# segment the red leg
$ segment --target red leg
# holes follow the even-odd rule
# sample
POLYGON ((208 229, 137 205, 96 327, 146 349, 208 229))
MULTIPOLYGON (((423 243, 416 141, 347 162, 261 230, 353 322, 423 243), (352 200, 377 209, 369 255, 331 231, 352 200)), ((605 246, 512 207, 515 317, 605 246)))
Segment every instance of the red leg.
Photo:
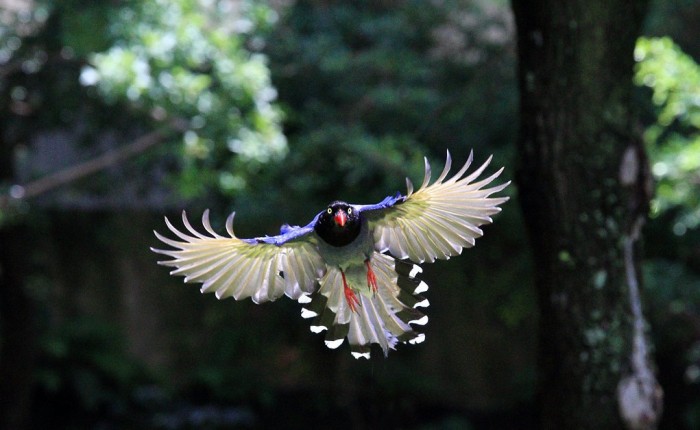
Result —
POLYGON ((346 279, 345 273, 341 271, 342 278, 344 290, 344 294, 349 307, 352 312, 355 312, 357 307, 360 303, 359 299, 351 288, 349 288, 347 284, 346 279))
POLYGON ((372 269, 371 270, 370 260, 366 258, 365 263, 367 270, 367 281, 368 285, 374 293, 376 293, 378 288, 377 284, 377 280, 375 275, 372 269))

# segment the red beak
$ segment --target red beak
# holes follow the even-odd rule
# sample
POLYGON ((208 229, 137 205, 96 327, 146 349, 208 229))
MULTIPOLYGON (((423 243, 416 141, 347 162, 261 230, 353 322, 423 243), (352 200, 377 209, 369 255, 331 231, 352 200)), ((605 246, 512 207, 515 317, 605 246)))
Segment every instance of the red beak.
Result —
POLYGON ((336 224, 341 227, 345 227, 344 226, 347 220, 347 216, 345 212, 341 210, 335 214, 334 219, 336 224))

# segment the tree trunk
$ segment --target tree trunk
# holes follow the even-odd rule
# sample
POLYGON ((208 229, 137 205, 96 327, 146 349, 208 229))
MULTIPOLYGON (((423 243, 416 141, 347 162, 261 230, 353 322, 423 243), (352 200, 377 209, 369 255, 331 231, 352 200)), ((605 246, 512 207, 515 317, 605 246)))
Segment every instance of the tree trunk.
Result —
POLYGON ((647 0, 513 0, 518 39, 521 128, 518 141, 519 167, 517 179, 524 216, 534 251, 540 312, 539 387, 542 428, 558 429, 654 428, 659 417, 661 393, 652 370, 639 300, 637 238, 646 215, 649 192, 648 170, 643 146, 635 130, 631 102, 634 45, 647 7, 647 0))

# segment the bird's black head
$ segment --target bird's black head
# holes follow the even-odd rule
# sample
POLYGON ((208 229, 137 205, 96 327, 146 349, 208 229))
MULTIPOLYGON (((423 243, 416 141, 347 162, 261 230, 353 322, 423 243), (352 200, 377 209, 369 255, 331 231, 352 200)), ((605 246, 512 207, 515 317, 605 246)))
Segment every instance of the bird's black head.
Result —
POLYGON ((316 233, 327 243, 333 246, 340 247, 350 244, 359 236, 362 224, 362 219, 361 214, 350 205, 341 201, 336 201, 331 203, 323 213, 319 217, 314 227, 316 233))

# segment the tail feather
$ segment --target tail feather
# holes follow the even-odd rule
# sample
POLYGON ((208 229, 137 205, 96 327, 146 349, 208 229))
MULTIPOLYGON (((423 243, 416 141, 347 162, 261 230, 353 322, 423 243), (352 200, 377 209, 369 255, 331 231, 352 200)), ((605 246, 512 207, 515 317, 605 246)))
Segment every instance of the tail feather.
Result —
POLYGON ((353 357, 357 359, 360 358, 364 358, 369 359, 370 355, 370 344, 361 345, 355 344, 351 344, 350 346, 353 357))
POLYGON ((330 268, 320 282, 321 286, 317 292, 311 296, 302 296, 299 301, 305 305, 302 311, 302 318, 313 318, 311 329, 315 334, 327 330, 325 344, 331 348, 337 348, 347 336, 352 355, 356 358, 369 358, 371 344, 378 344, 387 356, 389 349, 394 349, 399 342, 415 344, 423 341, 425 336, 414 329, 413 325, 425 325, 429 318, 416 308, 428 306, 428 301, 419 294, 429 289, 426 284, 414 278, 421 270, 419 266, 396 260, 391 256, 375 252, 370 259, 370 264, 376 277, 378 286, 376 293, 367 293, 367 285, 350 285, 356 291, 360 304, 353 313, 347 305, 343 290, 342 278, 339 269, 330 268))
POLYGON ((334 349, 340 346, 344 341, 344 340, 352 326, 352 322, 349 324, 339 324, 331 325, 326 334, 325 344, 331 349, 334 349))
POLYGON ((308 305, 302 309, 302 318, 314 318, 309 329, 315 333, 320 333, 326 331, 325 343, 329 348, 334 349, 340 346, 343 342, 348 333, 349 327, 349 323, 342 323, 338 322, 336 315, 328 305, 328 299, 324 296, 320 294, 315 294, 312 299, 305 298, 300 301, 307 301, 308 305))
MULTIPOLYGON (((382 318, 378 313, 374 303, 371 303, 367 297, 361 295, 362 309, 358 311, 356 317, 352 318, 350 324, 350 329, 347 336, 350 345, 370 345, 375 342, 380 345, 386 354, 390 346, 393 350, 396 343, 396 338, 391 333, 385 330, 382 318)), ((366 358, 370 358, 368 350, 366 358)))
POLYGON ((302 317, 305 318, 315 318, 314 319, 310 328, 312 332, 319 333, 325 330, 332 326, 335 319, 335 315, 327 306, 327 300, 325 296, 317 295, 313 300, 309 298, 310 301, 307 307, 302 309, 302 317))

